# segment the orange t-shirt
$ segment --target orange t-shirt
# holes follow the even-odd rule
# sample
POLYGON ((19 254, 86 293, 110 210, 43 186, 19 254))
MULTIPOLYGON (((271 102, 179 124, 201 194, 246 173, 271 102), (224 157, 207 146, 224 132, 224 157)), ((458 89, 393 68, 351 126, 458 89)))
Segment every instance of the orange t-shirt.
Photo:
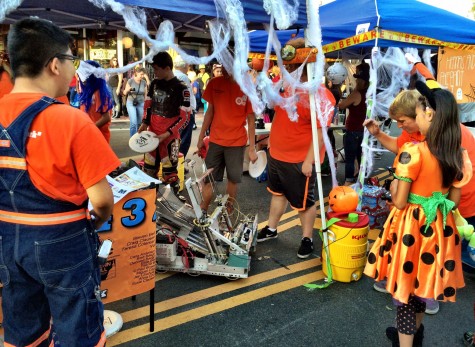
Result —
POLYGON ((62 96, 56 97, 56 101, 57 100, 67 105, 70 105, 69 100, 67 96, 68 95, 64 95, 62 96))
MULTIPOLYGON (((300 101, 296 104, 298 117, 297 121, 291 121, 286 110, 278 106, 275 107, 275 113, 271 129, 269 143, 270 153, 273 158, 288 163, 299 163, 304 161, 306 157, 313 138, 312 134, 311 115, 308 91, 298 90, 296 92, 300 101)), ((324 88, 323 93, 319 94, 321 98, 326 98, 334 107, 336 102, 334 97, 328 88, 324 88)), ((324 159, 325 146, 320 147, 320 157, 322 163, 324 159)), ((322 127, 317 118, 317 129, 322 127)), ((332 117, 330 115, 327 126, 331 124, 332 117)), ((322 100, 322 112, 325 107, 322 100)), ((288 97, 288 91, 283 95, 288 97)))
POLYGON ((3 71, 0 75, 0 98, 2 98, 5 94, 9 94, 13 88, 13 85, 9 74, 5 71, 3 71))
POLYGON ((404 130, 402 130, 402 132, 398 138, 397 139, 397 144, 398 148, 402 147, 405 143, 410 143, 408 142, 414 143, 418 143, 424 140, 425 138, 426 137, 419 132, 413 133, 411 134, 404 130))
MULTIPOLYGON (((95 125, 83 112, 68 105, 56 104, 48 107, 34 119, 30 128, 30 133, 26 148, 26 159, 28 172, 35 187, 48 196, 58 200, 68 201, 80 206, 87 198, 86 189, 94 185, 119 166, 120 162, 95 125)), ((4 96, 0 101, 0 108, 2 112, 0 116, 0 123, 6 128, 30 105, 45 95, 38 93, 14 93, 4 96)))
MULTIPOLYGON (((472 171, 473 173, 472 178, 466 185, 461 188, 461 199, 458 207, 462 216, 466 218, 475 216, 475 138, 465 126, 461 124, 461 130, 462 140, 461 147, 465 149, 472 164, 472 171)), ((403 144, 407 142, 412 142, 416 143, 422 141, 426 138, 419 132, 410 134, 403 130, 401 134, 397 139, 398 148, 402 147, 403 144)))
POLYGON ((223 146, 245 146, 247 143, 247 131, 245 127, 248 115, 253 113, 252 106, 246 95, 241 90, 238 84, 229 78, 224 76, 211 78, 203 95, 204 99, 214 106, 214 114, 210 130, 210 142, 223 146))
MULTIPOLYGON (((98 105, 100 102, 100 95, 99 91, 96 91, 93 95, 93 100, 92 98, 91 106, 88 112, 86 112, 84 104, 80 106, 80 109, 88 114, 91 120, 95 123, 100 119, 101 119, 104 112, 101 112, 101 110, 98 110, 98 105)), ((108 143, 110 143, 110 127, 111 121, 110 121, 100 127, 99 129, 108 143)))

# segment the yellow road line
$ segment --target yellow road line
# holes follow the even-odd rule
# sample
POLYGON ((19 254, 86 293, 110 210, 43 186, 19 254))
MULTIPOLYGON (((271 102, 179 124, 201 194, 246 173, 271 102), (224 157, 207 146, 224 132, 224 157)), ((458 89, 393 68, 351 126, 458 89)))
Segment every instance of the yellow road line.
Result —
POLYGON ((277 230, 279 234, 280 233, 283 232, 295 226, 301 225, 299 217, 298 218, 290 220, 290 221, 283 224, 280 224, 277 230))
MULTIPOLYGON (((178 307, 183 306, 203 300, 224 293, 243 288, 267 281, 273 279, 322 265, 320 258, 299 262, 295 264, 289 265, 285 268, 280 268, 252 276, 247 278, 229 282, 206 289, 187 294, 160 302, 155 304, 155 313, 163 312, 178 307)), ((145 306, 136 309, 121 313, 124 323, 142 318, 149 315, 149 306, 145 306)))
MULTIPOLYGON (((280 224, 278 228, 278 232, 284 231, 296 225, 301 225, 300 224, 300 220, 297 224, 292 223, 296 220, 294 219, 289 222, 282 224, 280 224)), ((287 219, 297 216, 297 221, 298 219, 298 211, 294 210, 293 210, 284 214, 281 219, 280 222, 281 223, 287 219)), ((267 220, 258 224, 258 230, 259 230, 264 227, 268 224, 268 220, 267 220)), ((318 214, 322 213, 319 207, 319 203, 317 200, 316 204, 317 208, 317 214, 318 214)), ((324 199, 324 203, 328 203, 328 197, 327 197, 325 198, 324 199)))
MULTIPOLYGON (((297 216, 298 212, 296 210, 292 210, 282 215, 281 220, 282 221, 292 217, 297 216)), ((269 220, 267 220, 258 224, 258 230, 259 230, 267 225, 268 221, 269 220)))
POLYGON ((314 224, 314 229, 320 230, 322 227, 322 222, 321 218, 316 218, 314 224))
POLYGON ((155 278, 155 282, 157 282, 163 280, 176 274, 177 273, 173 273, 169 272, 171 273, 156 273, 155 278))
POLYGON ((298 287, 308 283, 314 282, 323 279, 325 276, 321 270, 312 273, 291 279, 241 294, 213 303, 209 304, 164 318, 155 320, 155 332, 150 332, 148 323, 119 332, 108 339, 107 346, 114 346, 162 331, 198 319, 220 312, 257 300, 298 287))

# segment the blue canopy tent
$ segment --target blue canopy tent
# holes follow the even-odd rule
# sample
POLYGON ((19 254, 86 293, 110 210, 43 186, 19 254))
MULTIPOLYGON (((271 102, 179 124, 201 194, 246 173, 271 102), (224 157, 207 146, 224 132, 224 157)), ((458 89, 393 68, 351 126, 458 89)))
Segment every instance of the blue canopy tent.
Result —
MULTIPOLYGON (((256 30, 249 33, 250 45, 250 52, 257 53, 264 53, 266 49, 268 39, 268 35, 267 31, 263 30, 256 30)), ((297 30, 280 30, 275 32, 278 38, 282 45, 292 37, 293 34, 296 37, 304 37, 304 31, 299 29, 297 30)))
MULTIPOLYGON (((102 9, 95 6, 87 0, 76 0, 73 7, 69 1, 51 0, 23 0, 17 9, 7 14, 3 24, 12 24, 17 20, 26 16, 35 15, 52 21, 62 28, 84 28, 117 29, 125 29, 123 18, 110 8, 102 9)), ((156 30, 161 21, 170 20, 173 24, 176 31, 205 31, 205 21, 216 16, 216 8, 213 0, 202 0, 198 1, 186 0, 165 1, 147 0, 116 0, 124 5, 137 6, 146 9, 148 30, 156 30)), ((241 2, 248 27, 262 29, 262 23, 268 23, 270 17, 264 10, 262 0, 246 0, 241 2)), ((302 1, 299 7, 298 18, 293 27, 306 28, 307 19, 305 1, 302 1)))
MULTIPOLYGON (((331 3, 321 6, 319 10, 324 49, 325 54, 342 49, 363 49, 368 52, 368 47, 375 47, 375 36, 379 34, 377 46, 382 47, 401 47, 434 48, 452 43, 475 45, 475 21, 463 17, 430 5, 414 0, 362 0, 358 1, 348 0, 337 0, 331 3), (357 26, 367 24, 369 34, 356 35, 357 26)), ((250 32, 251 52, 265 52, 267 32, 260 31, 250 32)), ((296 30, 282 31, 278 36, 281 42, 285 43, 296 30)))
MULTIPOLYGON (((216 8, 213 0, 202 0, 198 1, 188 0, 163 1, 149 0, 117 0, 119 2, 130 5, 156 9, 173 12, 192 14, 201 16, 216 17, 216 8)), ((262 0, 243 0, 241 3, 244 11, 244 15, 247 22, 256 23, 260 24, 269 22, 269 16, 264 9, 262 0)), ((305 27, 307 22, 305 1, 302 1, 299 7, 298 18, 295 24, 295 27, 305 27)))

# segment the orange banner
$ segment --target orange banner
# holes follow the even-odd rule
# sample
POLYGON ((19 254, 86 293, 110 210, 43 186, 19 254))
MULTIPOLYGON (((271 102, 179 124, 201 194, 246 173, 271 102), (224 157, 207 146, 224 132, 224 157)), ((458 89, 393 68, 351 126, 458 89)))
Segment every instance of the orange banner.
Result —
POLYGON ((460 50, 475 50, 475 45, 469 45, 458 43, 448 42, 435 39, 423 36, 404 33, 400 32, 385 30, 380 30, 379 34, 379 38, 389 40, 408 43, 414 44, 425 45, 448 47, 460 50))
POLYGON ((382 29, 378 31, 374 29, 368 32, 363 33, 344 39, 322 46, 324 53, 327 53, 339 50, 376 39, 382 39, 413 44, 439 46, 448 47, 461 50, 475 51, 475 45, 469 45, 458 43, 448 42, 442 41, 424 36, 405 33, 387 30, 382 29))
POLYGON ((373 30, 368 32, 363 33, 344 39, 325 45, 322 47, 324 54, 335 51, 340 50, 365 42, 371 41, 376 39, 376 32, 377 31, 373 30))
POLYGON ((475 52, 464 50, 456 50, 448 47, 446 48, 439 48, 438 63, 438 68, 437 79, 440 84, 452 92, 458 103, 464 103, 475 102, 475 52))
MULTIPOLYGON (((248 55, 249 60, 250 59, 255 58, 261 59, 265 59, 266 55, 263 53, 254 53, 250 52, 248 55)), ((277 60, 277 57, 274 55, 269 55, 269 59, 272 60, 277 60)))
POLYGON ((114 205, 112 216, 101 228, 98 232, 102 241, 108 239, 112 241, 112 250, 107 261, 101 268, 101 296, 104 303, 111 302, 142 293, 155 288, 156 246, 156 227, 155 204, 156 192, 154 188, 130 193, 114 205))
MULTIPOLYGON (((292 60, 288 61, 284 61, 284 64, 299 64, 304 62, 307 57, 308 57, 307 63, 315 62, 316 60, 316 56, 318 52, 317 48, 313 48, 308 47, 304 48, 300 48, 296 49, 296 54, 294 58, 292 60)), ((266 55, 263 53, 249 53, 248 56, 249 59, 256 58, 261 59, 265 59, 266 55)), ((274 55, 270 55, 269 58, 271 60, 277 60, 277 57, 274 55)))

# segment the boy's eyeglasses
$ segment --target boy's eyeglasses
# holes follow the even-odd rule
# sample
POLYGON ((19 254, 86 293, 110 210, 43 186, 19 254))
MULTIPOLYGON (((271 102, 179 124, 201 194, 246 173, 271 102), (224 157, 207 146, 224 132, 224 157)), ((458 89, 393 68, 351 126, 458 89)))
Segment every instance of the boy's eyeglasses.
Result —
POLYGON ((46 62, 45 67, 55 58, 62 60, 67 59, 65 60, 70 60, 72 61, 75 68, 77 69, 79 66, 80 62, 80 58, 77 56, 76 56, 69 54, 57 53, 46 62))

